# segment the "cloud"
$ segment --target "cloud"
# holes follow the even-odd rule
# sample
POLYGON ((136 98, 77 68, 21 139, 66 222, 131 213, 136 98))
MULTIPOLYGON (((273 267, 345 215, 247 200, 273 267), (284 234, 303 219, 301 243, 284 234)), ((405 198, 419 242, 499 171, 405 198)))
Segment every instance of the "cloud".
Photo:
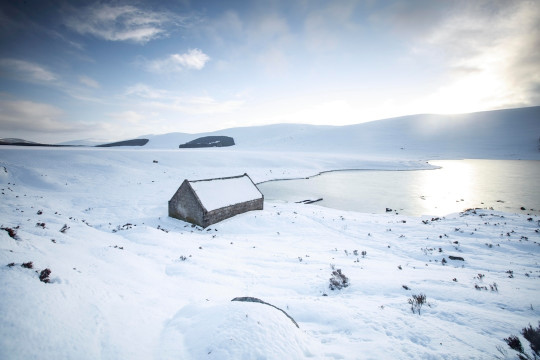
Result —
POLYGON ((316 7, 307 13, 304 22, 304 30, 305 44, 308 49, 312 51, 333 51, 338 48, 351 41, 359 31, 360 27, 353 15, 359 2, 351 1, 340 1, 338 2, 330 2, 324 6, 316 7))
POLYGON ((82 51, 86 48, 80 43, 72 40, 68 38, 59 32, 58 31, 46 28, 43 28, 38 31, 47 32, 52 38, 57 39, 67 44, 71 47, 77 50, 82 51))
POLYGON ((47 104, 23 100, 0 100, 0 130, 5 131, 30 131, 38 133, 43 132, 72 131, 76 129, 70 124, 61 120, 64 113, 61 109, 47 104))
POLYGON ((56 80, 57 76, 40 65, 23 60, 5 58, 0 60, 0 68, 3 75, 16 78, 16 79, 31 82, 51 82, 56 80))
POLYGON ((100 84, 95 80, 87 76, 83 75, 79 76, 79 78, 80 82, 88 87, 95 88, 95 89, 100 88, 100 84))
POLYGON ((261 68, 265 71, 268 76, 275 77, 286 76, 289 69, 290 71, 290 63, 286 53, 283 49, 278 46, 272 46, 259 53, 256 59, 261 66, 261 68))
POLYGON ((195 69, 199 70, 202 69, 210 58, 199 49, 192 49, 187 52, 189 53, 181 54, 174 54, 170 56, 172 62, 186 68, 195 69))
POLYGON ((139 113, 135 111, 129 110, 125 110, 127 111, 124 111, 113 113, 108 114, 108 116, 114 119, 119 120, 123 122, 126 122, 132 125, 136 125, 141 123, 148 118, 143 114, 139 113))
POLYGON ((148 10, 144 10, 130 5, 114 5, 97 3, 85 7, 76 9, 70 8, 67 12, 68 14, 65 19, 65 23, 67 27, 76 32, 83 35, 91 35, 109 41, 126 41, 144 44, 154 39, 168 35, 170 27, 183 26, 188 19, 168 12, 157 12, 148 10))
POLYGON ((229 113, 239 109, 244 102, 241 100, 234 100, 218 101, 212 97, 204 96, 192 97, 175 101, 169 108, 184 112, 190 114, 206 114, 229 113))
POLYGON ((193 97, 177 97, 160 101, 151 101, 144 104, 147 107, 151 109, 158 110, 172 111, 176 113, 179 112, 192 115, 202 115, 215 114, 230 113, 239 109, 244 104, 244 100, 228 100, 220 101, 208 96, 195 96, 193 97))
POLYGON ((62 141, 73 140, 74 137, 86 138, 96 136, 116 139, 116 133, 126 128, 125 123, 112 129, 107 123, 94 121, 88 122, 75 120, 69 116, 64 110, 49 104, 25 100, 2 98, 0 101, 0 132, 6 137, 13 137, 46 143, 55 143, 62 141))
POLYGON ((142 83, 138 83, 127 88, 125 92, 126 96, 136 97, 136 104, 139 108, 143 108, 150 111, 169 111, 175 113, 181 112, 185 114, 195 115, 208 114, 216 114, 229 113, 238 109, 244 104, 244 100, 239 99, 233 100, 217 100, 210 96, 180 96, 176 93, 168 90, 158 89, 142 83))
POLYGON ((256 42, 281 41, 290 36, 290 28, 286 20, 281 16, 277 14, 265 14, 265 15, 252 20, 249 29, 249 33, 254 37, 250 41, 256 42))
POLYGON ((226 47, 228 42, 229 38, 240 38, 244 36, 244 25, 237 11, 227 10, 216 18, 210 20, 202 23, 197 27, 192 30, 195 32, 199 32, 198 36, 205 38, 214 42, 222 47, 226 47))
MULTIPOLYGON (((468 7, 468 0, 441 1, 425 0, 396 0, 387 2, 374 2, 369 17, 372 22, 395 30, 395 32, 405 37, 422 35, 436 27, 450 17, 462 11, 468 7)), ((484 0, 474 0, 479 3, 484 0)))
POLYGON ((400 1, 396 2, 377 15, 377 21, 382 21, 395 31, 396 35, 407 39, 406 44, 410 45, 410 54, 412 61, 422 64, 434 74, 429 80, 437 86, 431 89, 430 94, 417 100, 411 112, 465 112, 524 106, 537 105, 540 101, 540 53, 536 50, 540 45, 540 3, 526 0, 506 1, 464 1, 446 2, 441 6, 434 6, 435 2, 415 0, 407 3, 400 1))
POLYGON ((78 81, 86 87, 82 87, 77 82, 68 82, 62 79, 58 75, 35 63, 23 60, 15 59, 0 59, 0 75, 6 77, 20 81, 33 83, 58 90, 73 98, 86 101, 101 102, 100 99, 93 98, 88 96, 88 88, 100 89, 100 85, 96 80, 84 75, 79 76, 78 81))
MULTIPOLYGON (((463 102, 470 102, 472 97, 485 105, 485 109, 530 105, 537 105, 540 98, 538 87, 540 83, 540 55, 536 50, 540 45, 540 3, 522 1, 492 9, 491 15, 483 15, 484 9, 475 9, 469 14, 449 22, 440 30, 435 32, 429 40, 434 44, 443 48, 450 58, 450 65, 458 69, 475 68, 479 70, 460 77, 449 85, 463 102)), ((462 111, 480 110, 465 106, 462 111)))
POLYGON ((150 99, 159 99, 163 98, 168 97, 167 91, 153 88, 150 86, 140 83, 127 87, 125 94, 129 96, 131 95, 143 98, 150 99))
POLYGON ((185 69, 190 69, 201 70, 210 59, 211 58, 199 49, 191 49, 186 53, 169 55, 168 57, 145 62, 144 67, 149 71, 157 73, 162 73, 179 72, 185 69))

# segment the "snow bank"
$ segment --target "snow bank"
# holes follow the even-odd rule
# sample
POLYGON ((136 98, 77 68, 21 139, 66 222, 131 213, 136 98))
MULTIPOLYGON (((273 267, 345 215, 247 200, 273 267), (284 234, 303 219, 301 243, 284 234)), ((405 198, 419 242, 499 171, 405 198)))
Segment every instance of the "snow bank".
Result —
POLYGON ((225 360, 248 359, 300 359, 313 356, 310 350, 313 345, 306 334, 295 326, 284 314, 273 308, 263 304, 239 302, 228 302, 216 304, 207 302, 199 304, 191 304, 181 309, 166 325, 162 333, 162 338, 159 347, 159 354, 161 359, 200 359, 204 358, 225 360))

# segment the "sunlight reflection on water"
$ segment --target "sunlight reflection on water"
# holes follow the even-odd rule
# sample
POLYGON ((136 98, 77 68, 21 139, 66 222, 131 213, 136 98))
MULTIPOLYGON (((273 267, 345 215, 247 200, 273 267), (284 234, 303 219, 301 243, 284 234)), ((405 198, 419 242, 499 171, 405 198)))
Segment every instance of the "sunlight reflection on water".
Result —
POLYGON ((537 214, 540 207, 540 167, 540 161, 510 160, 438 160, 429 162, 442 168, 434 170, 400 171, 374 171, 368 170, 331 172, 307 179, 268 182, 258 185, 267 200, 294 202, 309 199, 324 198, 318 205, 339 209, 371 213, 384 213, 388 207, 403 214, 414 215, 435 215, 440 216, 474 207, 487 208, 493 207, 497 210, 513 212, 520 212, 523 205, 529 212, 532 207, 537 214))

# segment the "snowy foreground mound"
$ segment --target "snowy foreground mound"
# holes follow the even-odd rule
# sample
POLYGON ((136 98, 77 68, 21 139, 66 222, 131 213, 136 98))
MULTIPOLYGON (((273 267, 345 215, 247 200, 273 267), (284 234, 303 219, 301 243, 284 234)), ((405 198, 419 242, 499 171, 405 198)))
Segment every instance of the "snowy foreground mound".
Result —
POLYGON ((184 359, 188 358, 199 359, 205 358, 218 359, 256 359, 272 357, 278 359, 298 359, 313 355, 310 352, 313 347, 305 333, 297 328, 284 314, 269 306, 255 303, 235 302, 217 304, 202 304, 186 306, 176 314, 165 326, 161 343, 159 347, 161 359, 184 359))
POLYGON ((226 160, 212 151, 195 152, 122 150, 36 149, 4 148, 0 154, 0 358, 81 359, 383 359, 490 359, 502 355, 497 348, 506 349, 508 358, 516 358, 503 339, 540 320, 540 216, 516 209, 516 214, 477 209, 443 217, 364 214, 328 209, 313 205, 265 203, 265 210, 244 214, 204 229, 167 217, 167 201, 183 180, 247 172, 261 182, 273 176, 308 175, 330 168, 372 166, 404 169, 423 166, 422 162, 374 163, 348 156, 339 157, 309 156, 291 158, 280 154, 229 152, 226 160), (338 269, 348 278, 348 286, 330 290, 330 279, 338 269), (265 304, 231 301, 235 297, 256 297, 281 309, 297 322, 298 327, 281 311, 265 304), (413 304, 419 295, 426 295, 425 304, 413 304))

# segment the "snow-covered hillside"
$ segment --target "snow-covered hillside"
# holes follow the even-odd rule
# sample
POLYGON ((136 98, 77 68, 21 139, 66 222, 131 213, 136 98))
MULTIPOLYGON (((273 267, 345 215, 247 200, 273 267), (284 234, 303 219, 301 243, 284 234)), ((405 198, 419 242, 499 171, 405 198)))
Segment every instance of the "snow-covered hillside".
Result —
MULTIPOLYGON (((504 338, 539 319, 539 216, 482 211, 451 215, 441 219, 353 213, 306 205, 266 203, 263 211, 244 214, 202 230, 167 216, 167 201, 185 176, 211 175, 208 168, 184 161, 179 152, 106 149, 10 149, 1 149, 0 179, 1 183, 0 280, 0 358, 157 359, 227 359, 250 358, 286 359, 309 358, 351 359, 406 358, 493 358, 504 338), (230 302, 238 296, 253 296, 283 309, 300 325, 298 329, 282 312, 263 304, 230 302), (329 290, 329 280, 333 271, 340 268, 351 284, 340 290, 329 290), (410 298, 425 293, 427 302, 418 313, 411 312, 410 298), (50 269, 49 284, 38 280, 44 269, 50 269)), ((225 165, 214 172, 231 171, 225 165)), ((270 164, 272 159, 258 159, 264 164, 270 164)), ((247 162, 243 169, 252 170, 247 162)))
POLYGON ((144 135, 151 140, 146 146, 150 148, 177 148, 181 144, 201 136, 224 135, 233 137, 239 149, 347 153, 406 158, 513 158, 539 159, 540 117, 540 107, 531 107, 455 115, 414 115, 347 126, 324 126, 283 124, 243 128, 236 128, 196 135, 190 134, 174 133, 163 135, 144 135))
MULTIPOLYGON (((540 267, 538 263, 540 240, 540 217, 523 209, 508 213, 486 210, 466 211, 441 218, 362 214, 308 205, 265 202, 265 210, 246 213, 204 229, 167 217, 167 203, 182 181, 248 173, 255 182, 278 178, 305 177, 323 171, 347 168, 368 169, 411 169, 430 168, 428 144, 435 146, 436 139, 417 144, 419 155, 396 156, 409 151, 386 146, 364 153, 352 138, 381 127, 391 147, 406 139, 422 137, 417 133, 406 133, 411 120, 395 119, 396 129, 374 123, 344 128, 320 128, 291 125, 239 130, 231 134, 239 145, 228 148, 178 149, 178 144, 191 140, 187 134, 179 143, 175 134, 154 137, 145 147, 121 148, 52 148, 0 146, 0 358, 131 359, 296 359, 301 358, 324 359, 491 359, 501 354, 496 347, 507 348, 503 339, 540 320, 540 267), (338 269, 350 280, 346 288, 330 290, 330 279, 338 269), (260 303, 231 301, 235 297, 256 297, 285 311, 260 303), (421 308, 410 306, 422 293, 427 299, 421 308), (314 143, 316 139, 335 142, 324 150, 314 143)), ((489 148, 486 140, 478 157, 538 157, 527 140, 526 145, 505 143, 507 148, 489 148)), ((538 138, 537 120, 516 121, 531 127, 529 132, 538 138)), ((474 155, 478 145, 465 140, 461 151, 474 155)), ((524 130, 513 130, 504 122, 510 138, 525 136, 524 130)))

